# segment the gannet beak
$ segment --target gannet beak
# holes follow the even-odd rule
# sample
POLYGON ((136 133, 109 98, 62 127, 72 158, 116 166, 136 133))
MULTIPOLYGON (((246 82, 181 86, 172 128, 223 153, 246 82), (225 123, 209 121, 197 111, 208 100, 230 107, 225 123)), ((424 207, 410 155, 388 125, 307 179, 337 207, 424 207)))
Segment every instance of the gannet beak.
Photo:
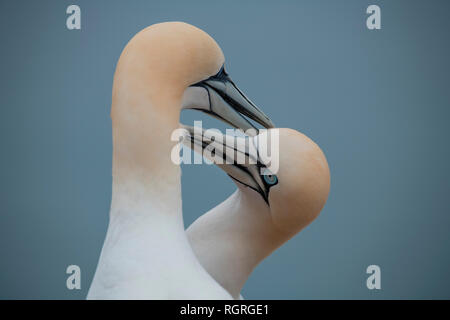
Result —
POLYGON ((234 83, 222 67, 220 71, 215 75, 191 86, 184 93, 182 107, 188 109, 195 109, 209 114, 227 123, 236 128, 246 131, 249 129, 255 129, 247 133, 253 137, 258 134, 258 130, 247 118, 251 119, 266 128, 273 128, 274 124, 255 104, 250 101, 234 83))
POLYGON ((202 152, 202 155, 227 173, 234 180, 258 192, 269 205, 268 199, 270 188, 278 183, 278 179, 276 175, 271 174, 263 163, 258 155, 258 151, 254 143, 254 137, 247 136, 241 137, 226 135, 221 138, 202 129, 182 125, 187 130, 187 134, 183 138, 183 144, 195 151, 202 152), (214 152, 204 152, 206 149, 214 152))

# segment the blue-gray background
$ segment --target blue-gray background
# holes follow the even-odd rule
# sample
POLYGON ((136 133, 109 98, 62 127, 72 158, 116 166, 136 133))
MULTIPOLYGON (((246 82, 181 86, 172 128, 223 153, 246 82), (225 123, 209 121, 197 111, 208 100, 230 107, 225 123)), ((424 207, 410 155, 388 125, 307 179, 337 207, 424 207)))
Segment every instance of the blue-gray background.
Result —
MULTIPOLYGON (((8 1, 0 3, 1 60, 0 173, 0 298, 84 298, 91 282, 106 231, 111 193, 111 125, 109 116, 112 80, 116 62, 127 41, 142 28, 157 22, 179 20, 193 24, 205 30, 217 40, 226 55, 228 71, 248 96, 270 116, 278 126, 294 128, 307 134, 321 146, 329 160, 332 182, 329 200, 318 219, 259 265, 242 290, 245 298, 369 298, 450 298, 450 219, 449 194, 450 186, 448 128, 450 102, 449 93, 449 2, 441 1, 191 1, 8 1), (65 268, 71 264, 80 265, 82 272, 82 290, 68 291, 65 285, 65 268), (74 2, 82 9, 82 31, 66 30, 66 7, 74 2), (369 4, 379 4, 382 11, 382 30, 371 31, 366 28, 366 9, 369 4), (382 290, 366 289, 366 267, 372 264, 380 265, 382 273, 382 290)), ((186 227, 201 214, 227 197, 235 189, 233 184, 217 167, 204 166, 183 166, 183 204, 186 227)), ((188 125, 200 116, 187 112, 181 118, 188 125)))

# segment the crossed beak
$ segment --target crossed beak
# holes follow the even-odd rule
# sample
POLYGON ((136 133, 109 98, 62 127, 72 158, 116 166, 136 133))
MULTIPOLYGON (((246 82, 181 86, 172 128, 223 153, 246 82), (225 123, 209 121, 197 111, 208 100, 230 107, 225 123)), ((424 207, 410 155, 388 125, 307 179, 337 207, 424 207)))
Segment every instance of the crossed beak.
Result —
POLYGON ((222 135, 219 131, 215 134, 205 130, 189 126, 182 126, 187 131, 183 139, 183 144, 197 152, 201 153, 203 156, 223 170, 232 178, 236 181, 258 192, 269 205, 268 199, 270 188, 278 183, 277 176, 270 173, 265 165, 261 160, 257 144, 254 140, 258 137, 222 135))
POLYGON ((220 71, 215 75, 191 86, 184 92, 182 108, 199 110, 227 123, 234 127, 242 130, 252 137, 258 134, 258 129, 248 119, 256 122, 266 128, 273 128, 274 124, 258 107, 247 98, 244 94, 234 83, 222 67, 220 71))

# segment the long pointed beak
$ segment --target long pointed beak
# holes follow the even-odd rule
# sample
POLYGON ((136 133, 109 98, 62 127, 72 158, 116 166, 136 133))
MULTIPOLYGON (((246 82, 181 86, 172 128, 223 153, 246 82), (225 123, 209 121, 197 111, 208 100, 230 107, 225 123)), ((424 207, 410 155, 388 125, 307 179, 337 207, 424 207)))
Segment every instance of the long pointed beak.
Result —
POLYGON ((258 192, 268 204, 268 197, 270 188, 278 183, 276 175, 260 173, 267 169, 258 156, 258 151, 254 143, 254 138, 247 136, 239 137, 237 136, 223 135, 219 132, 215 134, 196 127, 186 126, 182 127, 187 130, 188 134, 183 139, 183 144, 195 151, 200 153, 207 159, 223 170, 232 178, 236 181, 258 192))
POLYGON ((246 131, 249 135, 254 136, 258 134, 258 130, 248 119, 255 121, 265 128, 274 128, 273 122, 252 102, 245 95, 234 83, 222 67, 218 74, 191 86, 186 91, 183 98, 183 108, 194 109, 202 111, 227 123, 236 128, 246 131), (247 131, 249 128, 254 130, 247 131))

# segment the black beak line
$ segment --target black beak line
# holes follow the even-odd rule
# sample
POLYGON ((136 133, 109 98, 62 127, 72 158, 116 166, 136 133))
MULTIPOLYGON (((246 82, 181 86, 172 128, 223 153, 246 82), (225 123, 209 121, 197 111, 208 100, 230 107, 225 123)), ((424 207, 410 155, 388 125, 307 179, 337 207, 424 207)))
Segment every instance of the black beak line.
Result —
POLYGON ((253 136, 258 134, 258 130, 246 117, 258 123, 266 128, 273 128, 274 124, 257 106, 248 99, 245 95, 236 85, 222 67, 218 74, 193 85, 202 87, 206 89, 209 96, 210 108, 209 112, 202 109, 198 109, 228 123, 234 127, 245 131, 249 129, 254 129, 254 133, 249 134, 253 136))

